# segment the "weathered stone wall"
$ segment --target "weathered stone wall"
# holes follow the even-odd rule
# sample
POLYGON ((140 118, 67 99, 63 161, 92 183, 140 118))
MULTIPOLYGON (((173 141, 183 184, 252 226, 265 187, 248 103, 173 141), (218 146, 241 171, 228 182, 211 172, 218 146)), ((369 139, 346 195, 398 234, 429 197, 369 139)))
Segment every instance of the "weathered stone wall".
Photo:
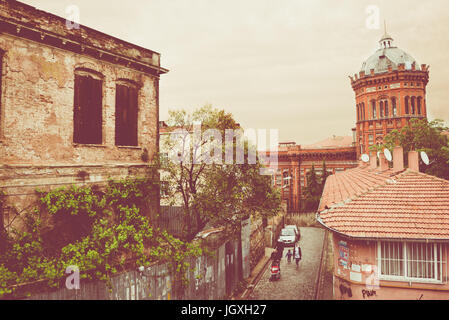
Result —
POLYGON ((3 116, 2 160, 3 164, 18 163, 40 164, 51 163, 90 163, 141 162, 142 149, 147 148, 150 158, 156 153, 157 117, 157 78, 141 73, 70 52, 35 43, 31 41, 8 35, 0 35, 0 48, 6 52, 3 61, 3 86, 2 102, 3 116), (74 70, 81 67, 96 71, 103 74, 103 144, 98 146, 75 145, 73 139, 74 70), (138 147, 115 147, 115 93, 117 79, 127 79, 135 81, 140 87, 138 99, 138 147))
MULTIPOLYGON (((139 71, 138 64, 159 68, 159 54, 82 26, 79 30, 66 30, 64 19, 19 3, 0 1, 0 24, 16 25, 14 31, 5 28, 0 31, 0 49, 4 54, 2 61, 2 90, 0 106, 0 190, 6 194, 4 208, 15 207, 19 213, 32 202, 35 188, 48 189, 76 183, 102 183, 111 178, 120 178, 142 176, 149 172, 148 164, 158 152, 158 73, 139 71), (73 144, 74 120, 74 93, 75 71, 79 68, 88 69, 102 76, 102 143, 98 145, 73 144), (138 147, 115 146, 115 108, 116 82, 125 79, 136 83, 138 87, 138 147), (77 175, 81 170, 90 174, 85 181, 80 181, 77 175), (106 56, 112 59, 114 54, 121 54, 116 63, 106 60, 106 56), (84 52, 83 45, 96 47, 84 52), (78 53, 75 43, 82 46, 78 53), (35 40, 33 32, 40 34, 35 40), (53 43, 54 39, 60 39, 60 43, 53 43), (66 42, 68 47, 61 48, 66 42), (146 151, 148 156, 142 157, 146 151)), ((154 201, 157 210, 159 201, 158 196, 154 201)))
MULTIPOLYGON (((2 184, 1 190, 5 193, 4 197, 6 201, 2 211, 3 217, 3 226, 10 232, 12 227, 20 227, 22 220, 23 213, 36 205, 37 196, 36 189, 43 191, 48 191, 55 188, 68 187, 71 185, 92 185, 105 186, 109 179, 119 180, 128 177, 143 177, 150 173, 148 165, 144 164, 115 163, 117 164, 79 165, 75 164, 57 165, 42 165, 38 166, 20 165, 0 165, 0 181, 2 184), (88 175, 84 177, 78 174, 85 171, 88 175)), ((155 199, 154 204, 149 206, 151 210, 147 214, 154 218, 158 212, 158 204, 155 199)), ((155 194, 152 198, 157 198, 155 194)))

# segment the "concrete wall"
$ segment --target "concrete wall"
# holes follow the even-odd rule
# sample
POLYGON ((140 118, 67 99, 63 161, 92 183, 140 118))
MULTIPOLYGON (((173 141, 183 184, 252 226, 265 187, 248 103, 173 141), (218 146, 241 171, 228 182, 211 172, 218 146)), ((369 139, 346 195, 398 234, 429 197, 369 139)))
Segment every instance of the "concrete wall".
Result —
POLYGON ((389 300, 442 299, 446 300, 449 299, 449 285, 447 277, 447 248, 443 246, 443 259, 444 263, 443 267, 442 284, 379 280, 373 271, 377 266, 377 242, 373 241, 357 241, 349 240, 335 234, 333 235, 334 269, 334 279, 333 284, 334 298, 341 300, 361 300, 365 299, 378 300, 389 300))
POLYGON ((251 227, 250 250, 250 265, 251 271, 255 267, 262 257, 264 256, 266 243, 265 242, 265 236, 262 219, 254 219, 251 223, 251 227))

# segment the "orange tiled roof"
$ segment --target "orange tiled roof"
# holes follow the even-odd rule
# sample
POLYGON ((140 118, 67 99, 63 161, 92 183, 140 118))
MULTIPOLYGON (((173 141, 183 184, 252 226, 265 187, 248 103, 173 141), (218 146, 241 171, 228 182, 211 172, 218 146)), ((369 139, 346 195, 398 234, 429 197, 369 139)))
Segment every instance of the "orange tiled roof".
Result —
POLYGON ((325 226, 338 232, 352 237, 373 238, 382 238, 433 239, 449 239, 449 181, 409 170, 399 173, 395 173, 390 170, 382 172, 370 169, 366 166, 352 169, 328 177, 319 209, 319 218, 325 226))

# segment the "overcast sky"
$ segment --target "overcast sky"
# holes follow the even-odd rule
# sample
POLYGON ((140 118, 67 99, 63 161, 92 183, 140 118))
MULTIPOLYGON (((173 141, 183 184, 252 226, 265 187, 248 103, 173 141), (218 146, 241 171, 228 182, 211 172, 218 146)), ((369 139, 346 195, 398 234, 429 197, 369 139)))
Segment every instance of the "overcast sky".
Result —
POLYGON ((80 20, 82 24, 133 43, 161 53, 161 65, 171 71, 160 78, 160 120, 167 119, 168 109, 184 108, 192 110, 208 103, 233 113, 235 117, 245 128, 263 129, 278 128, 281 141, 295 141, 299 144, 309 144, 333 135, 351 135, 351 128, 355 126, 355 100, 348 76, 358 72, 364 60, 374 52, 383 33, 383 20, 387 21, 388 32, 395 40, 395 45, 412 55, 418 62, 430 65, 430 81, 427 87, 427 102, 430 119, 439 118, 449 121, 449 4, 447 0, 419 1, 409 0, 405 1, 351 0, 342 1, 256 0, 27 0, 23 2, 66 18, 66 7, 73 4, 80 8, 80 20), (380 14, 380 29, 376 30, 366 26, 375 17, 366 11, 369 5, 378 6, 380 14))

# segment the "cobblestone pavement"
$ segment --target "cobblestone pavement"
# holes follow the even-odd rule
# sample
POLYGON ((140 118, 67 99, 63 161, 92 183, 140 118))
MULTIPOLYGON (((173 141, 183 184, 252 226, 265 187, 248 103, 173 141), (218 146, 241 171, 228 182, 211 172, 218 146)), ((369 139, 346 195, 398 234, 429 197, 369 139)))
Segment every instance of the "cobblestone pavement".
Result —
POLYGON ((310 300, 314 299, 315 290, 324 238, 324 230, 319 228, 303 227, 300 228, 301 236, 300 245, 302 253, 302 257, 298 269, 293 259, 289 264, 285 256, 289 248, 284 248, 284 256, 281 262, 281 276, 280 280, 269 282, 270 272, 269 268, 271 264, 267 267, 263 275, 248 298, 255 300, 310 300))

